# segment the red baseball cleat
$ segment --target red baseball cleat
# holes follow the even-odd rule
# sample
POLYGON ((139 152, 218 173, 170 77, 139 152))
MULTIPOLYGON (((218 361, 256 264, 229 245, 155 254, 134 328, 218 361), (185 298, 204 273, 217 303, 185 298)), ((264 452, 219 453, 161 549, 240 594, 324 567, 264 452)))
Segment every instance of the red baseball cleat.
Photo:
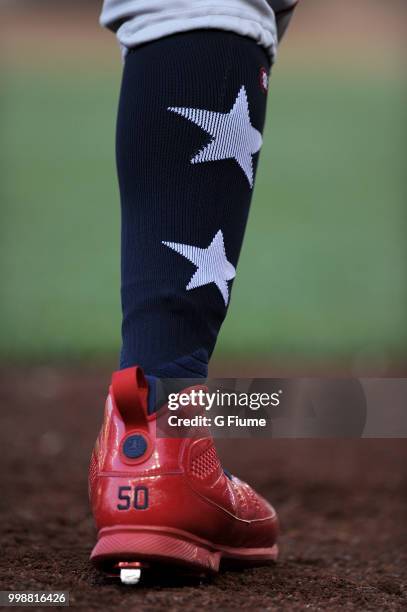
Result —
POLYGON ((91 560, 100 567, 120 576, 124 583, 137 583, 143 569, 167 564, 199 575, 218 573, 220 563, 251 565, 268 563, 277 559, 278 548, 276 543, 278 524, 275 510, 245 483, 223 472, 211 437, 205 434, 190 438, 161 438, 156 436, 157 412, 149 415, 147 409, 148 385, 140 367, 114 372, 106 406, 104 422, 92 455, 89 473, 89 495, 98 533, 97 542, 91 554, 91 560))

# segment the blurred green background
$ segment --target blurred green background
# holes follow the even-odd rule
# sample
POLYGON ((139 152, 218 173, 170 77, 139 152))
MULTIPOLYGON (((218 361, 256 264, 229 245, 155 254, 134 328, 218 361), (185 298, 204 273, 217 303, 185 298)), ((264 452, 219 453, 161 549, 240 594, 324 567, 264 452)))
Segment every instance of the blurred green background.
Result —
MULTIPOLYGON (((332 0, 300 6, 273 73, 266 134, 248 229, 228 316, 216 352, 217 358, 282 360, 287 363, 364 364, 404 362, 407 350, 407 288, 405 236, 405 94, 401 74, 401 53, 393 30, 397 20, 383 23, 383 11, 375 1, 369 13, 360 9, 344 50, 340 27, 346 28, 348 2, 339 7, 332 0), (385 26, 389 38, 376 41, 385 26)), ((8 13, 5 60, 3 64, 1 175, 1 243, 0 360, 46 360, 112 356, 118 352, 120 341, 119 267, 119 205, 114 160, 114 128, 121 68, 113 37, 97 28, 97 6, 91 3, 86 12, 78 4, 69 10, 43 8, 42 18, 27 6, 8 13)), ((403 7, 395 1, 393 8, 401 19, 403 7)))

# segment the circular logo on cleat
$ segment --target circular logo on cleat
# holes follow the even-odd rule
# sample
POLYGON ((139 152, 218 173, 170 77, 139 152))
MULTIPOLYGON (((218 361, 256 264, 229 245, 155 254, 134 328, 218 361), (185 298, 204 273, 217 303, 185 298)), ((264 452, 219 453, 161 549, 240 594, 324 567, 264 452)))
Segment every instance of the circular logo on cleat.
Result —
POLYGON ((148 443, 145 437, 141 434, 134 434, 127 437, 123 443, 122 451, 125 456, 130 459, 136 459, 142 457, 146 452, 148 447, 148 443))

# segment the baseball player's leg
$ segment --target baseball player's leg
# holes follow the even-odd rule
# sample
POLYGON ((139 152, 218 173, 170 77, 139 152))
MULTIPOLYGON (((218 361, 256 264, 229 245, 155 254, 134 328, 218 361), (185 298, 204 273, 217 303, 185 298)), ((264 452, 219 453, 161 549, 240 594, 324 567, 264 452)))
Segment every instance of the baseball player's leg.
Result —
POLYGON ((221 560, 247 563, 270 562, 277 558, 277 518, 274 509, 249 486, 223 471, 208 431, 189 439, 156 436, 158 414, 149 404, 155 385, 148 385, 140 366, 152 377, 184 378, 206 376, 209 358, 228 307, 253 191, 265 115, 270 60, 275 48, 275 38, 264 39, 275 27, 273 12, 263 0, 223 0, 235 25, 221 29, 222 23, 230 25, 221 9, 205 1, 108 0, 122 44, 127 47, 117 126, 117 159, 122 209, 122 274, 123 342, 120 371, 114 374, 106 406, 104 423, 93 454, 89 474, 89 491, 99 537, 91 556, 94 562, 119 573, 124 582, 138 582, 141 570, 161 561, 202 573, 217 571, 221 560), (261 12, 269 18, 270 32, 261 27, 261 12), (205 4, 208 13, 191 15, 191 7, 201 10, 205 4))

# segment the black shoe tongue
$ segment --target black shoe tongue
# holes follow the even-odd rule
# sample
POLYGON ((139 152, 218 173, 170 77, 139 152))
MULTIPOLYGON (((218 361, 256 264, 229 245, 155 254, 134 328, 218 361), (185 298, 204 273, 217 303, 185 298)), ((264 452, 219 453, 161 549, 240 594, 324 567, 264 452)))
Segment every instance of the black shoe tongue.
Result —
POLYGON ((178 394, 184 392, 193 387, 201 387, 205 384, 205 380, 199 377, 195 378, 159 378, 151 375, 147 375, 146 378, 148 382, 149 393, 148 394, 148 414, 150 415, 155 413, 168 403, 168 400, 171 394, 178 394))

